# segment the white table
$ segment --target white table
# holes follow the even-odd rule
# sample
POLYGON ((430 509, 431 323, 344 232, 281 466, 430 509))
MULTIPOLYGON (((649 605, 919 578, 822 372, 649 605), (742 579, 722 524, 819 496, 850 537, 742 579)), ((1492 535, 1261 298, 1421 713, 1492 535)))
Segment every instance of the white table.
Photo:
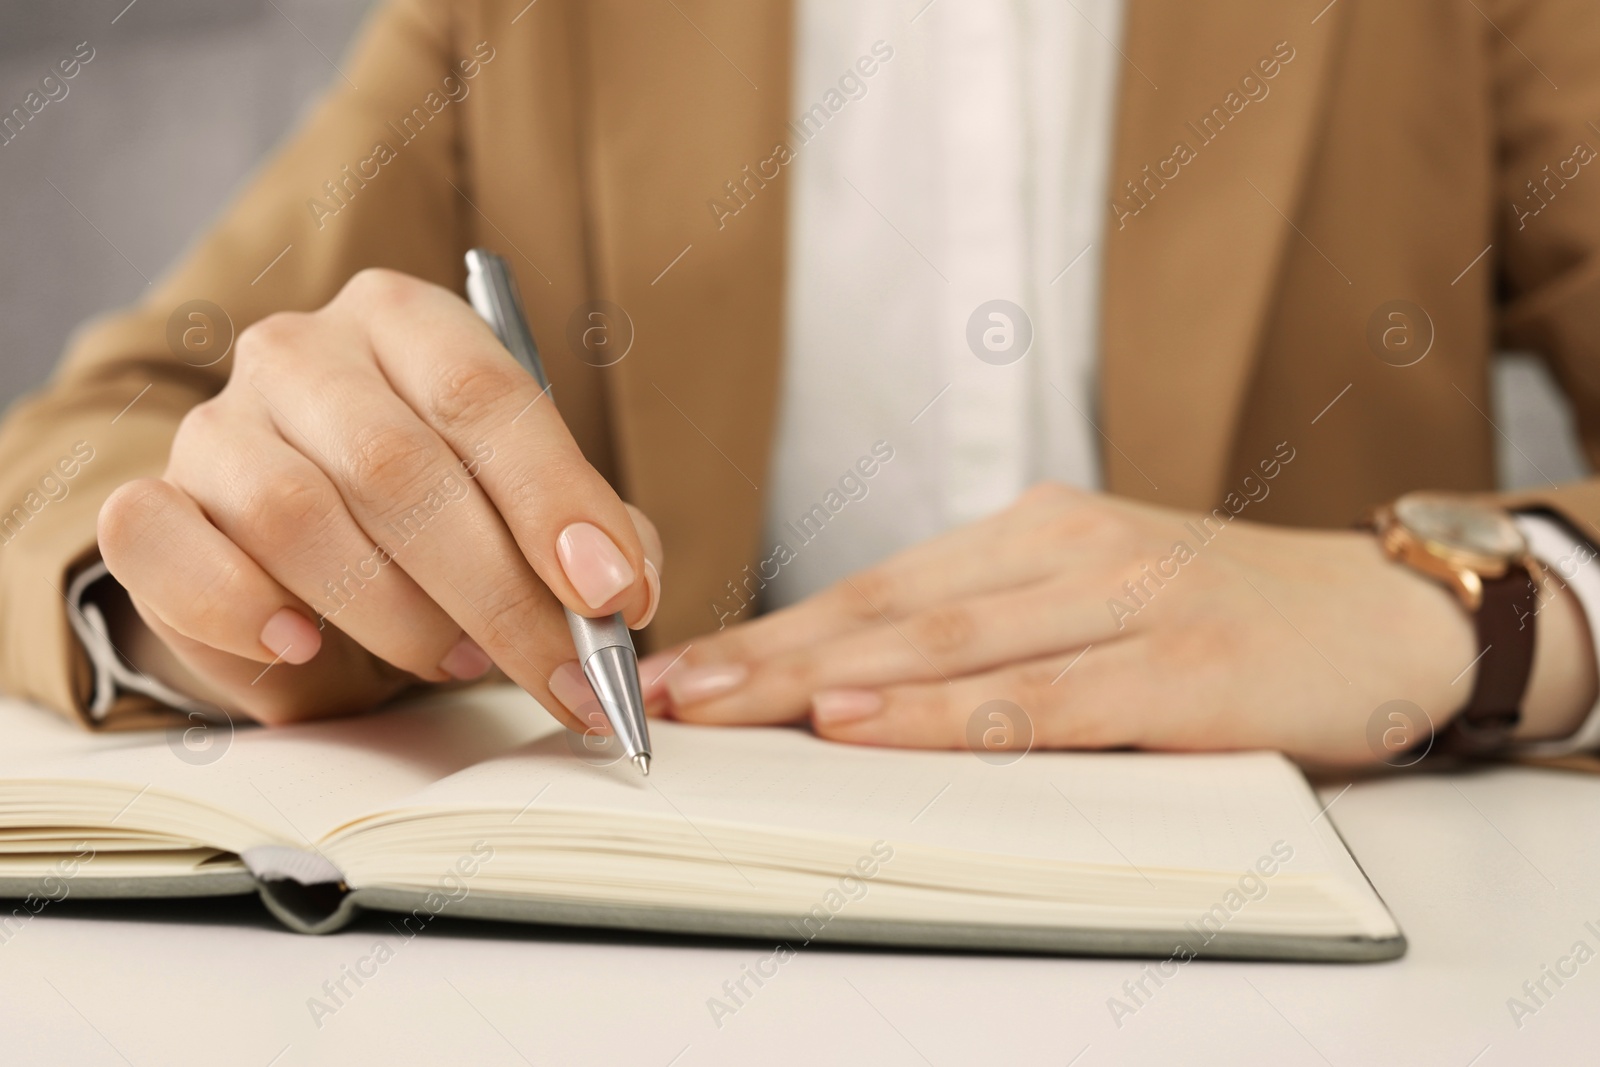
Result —
POLYGON ((770 947, 541 930, 442 919, 404 945, 380 915, 336 935, 314 939, 282 932, 252 900, 128 905, 67 900, 46 910, 0 946, 0 1060, 7 1064, 189 1064, 291 1067, 306 1064, 634 1064, 657 1067, 715 1064, 1076 1064, 1408 1064, 1451 1067, 1600 1062, 1600 957, 1587 962, 1517 1027, 1506 1003, 1581 940, 1600 953, 1600 889, 1600 779, 1562 772, 1501 768, 1465 775, 1416 774, 1356 783, 1329 812, 1410 937, 1405 959, 1378 965, 1190 963, 1117 1027, 1106 1003, 1140 973, 1141 961, 999 957, 806 948, 718 1028, 706 1001, 770 947), (318 1026, 307 1002, 381 940, 402 947, 318 1026))

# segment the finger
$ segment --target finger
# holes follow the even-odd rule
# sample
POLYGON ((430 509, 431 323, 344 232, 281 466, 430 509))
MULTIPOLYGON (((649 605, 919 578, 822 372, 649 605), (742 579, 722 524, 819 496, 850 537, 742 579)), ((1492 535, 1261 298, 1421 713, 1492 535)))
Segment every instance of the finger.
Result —
POLYGON ((656 526, 646 513, 631 503, 624 503, 624 507, 633 525, 644 551, 645 558, 653 562, 658 570, 664 565, 664 549, 662 539, 656 526))
MULTIPOLYGON (((560 702, 561 707, 552 710, 572 728, 582 731, 589 716, 586 712, 599 707, 598 698, 578 662, 574 660, 559 666, 551 672, 549 684, 552 695, 560 702)), ((635 525, 645 550, 647 573, 651 583, 651 598, 644 617, 629 624, 636 629, 642 629, 652 619, 660 599, 659 565, 663 558, 662 541, 652 521, 636 506, 625 504, 629 514, 635 525)), ((648 691, 650 685, 642 676, 641 680, 648 691)))
POLYGON ((414 677, 382 661, 331 626, 322 631, 322 644, 312 661, 298 666, 282 661, 267 664, 228 653, 179 633, 160 619, 143 601, 129 601, 168 655, 151 648, 120 650, 136 658, 130 661, 159 672, 162 680, 187 697, 266 724, 290 723, 369 710, 415 683, 414 677))
POLYGON ((582 732, 586 731, 585 721, 587 712, 600 706, 598 698, 578 662, 571 660, 556 667, 550 674, 549 687, 557 702, 548 710, 570 728, 582 732))
MULTIPOLYGON (((672 703, 668 688, 674 674, 683 662, 694 643, 690 643, 654 653, 641 659, 638 665, 642 696, 645 702, 646 713, 663 716, 670 715, 672 703)), ((740 681, 744 677, 741 673, 735 680, 740 681)))
POLYGON ((1106 641, 1118 633, 1102 601, 1078 595, 1063 583, 1048 582, 940 605, 808 647, 741 665, 722 665, 725 671, 737 666, 742 672, 737 684, 690 701, 697 691, 675 679, 669 680, 674 716, 687 721, 718 723, 791 721, 804 715, 818 691, 843 688, 873 688, 919 681, 945 681, 1106 641))
POLYGON ((583 456, 552 401, 510 355, 466 302, 444 289, 393 272, 369 271, 356 275, 334 303, 355 308, 368 329, 373 357, 396 394, 461 457, 483 461, 478 480, 539 575, 564 604, 582 615, 597 616, 622 611, 628 619, 642 616, 648 601, 644 549, 620 498, 583 456))
POLYGON ((664 563, 664 547, 658 531, 654 524, 643 511, 631 504, 624 504, 643 547, 645 558, 645 569, 648 597, 642 611, 636 615, 625 615, 625 620, 632 629, 643 629, 652 621, 659 606, 661 597, 661 583, 660 570, 664 563))
MULTIPOLYGON (((550 672, 547 684, 554 701, 546 705, 548 711, 570 729, 584 734, 595 729, 592 721, 595 711, 601 707, 597 697, 580 664, 574 659, 558 665, 550 672)), ((641 541, 645 548, 647 573, 651 580, 651 597, 643 618, 630 624, 638 630, 648 624, 659 604, 660 588, 658 561, 663 559, 662 543, 654 524, 635 506, 628 504, 627 509, 638 530, 641 541)))
POLYGON ((885 562, 843 580, 797 605, 697 640, 677 675, 679 683, 693 684, 693 672, 702 665, 750 661, 776 655, 927 610, 950 601, 1017 588, 1053 576, 1071 585, 1087 585, 1121 566, 1129 551, 1126 524, 1089 494, 1055 485, 1033 490, 1006 511, 953 530, 901 552, 885 562))
POLYGON ((810 717, 816 733, 829 739, 857 744, 922 748, 991 748, 984 734, 997 725, 1009 733, 1007 749, 1048 748, 1097 749, 1130 745, 1139 739, 1139 710, 1146 704, 1141 677, 1149 675, 1142 638, 1136 637, 1092 650, 1083 656, 1057 655, 945 682, 908 684, 872 689, 827 690, 816 695, 810 717))
POLYGON ((115 490, 100 509, 97 531, 100 549, 109 570, 132 598, 177 633, 213 648, 257 662, 303 664, 314 658, 323 641, 307 607, 207 520, 197 504, 176 487, 162 480, 145 478, 130 482, 115 490))
POLYGON ((277 432, 330 480, 359 527, 517 683, 543 702, 553 702, 546 685, 550 670, 573 656, 573 645, 556 596, 536 572, 496 509, 476 484, 482 461, 463 461, 390 390, 377 368, 326 370, 338 362, 338 347, 360 341, 312 326, 305 316, 273 316, 269 336, 241 347, 229 389, 250 389, 261 399, 277 432))
POLYGON ((269 423, 209 403, 190 411, 179 429, 167 475, 201 506, 212 523, 278 583, 317 611, 319 627, 330 621, 366 649, 392 665, 429 681, 478 678, 492 666, 487 655, 359 526, 324 473, 281 438, 269 423))

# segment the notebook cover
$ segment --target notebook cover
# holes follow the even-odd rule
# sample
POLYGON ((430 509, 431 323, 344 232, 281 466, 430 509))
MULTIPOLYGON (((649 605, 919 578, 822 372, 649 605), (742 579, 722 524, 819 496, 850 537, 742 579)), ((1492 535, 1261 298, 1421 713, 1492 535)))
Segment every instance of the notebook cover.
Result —
MULTIPOLYGON (((1180 929, 1128 930, 908 922, 835 916, 814 934, 801 925, 802 917, 714 910, 598 904, 581 900, 537 899, 476 890, 441 913, 453 917, 562 926, 636 930, 681 935, 747 938, 799 947, 807 943, 1057 955, 1169 958, 1182 944, 1198 958, 1328 962, 1374 962, 1398 958, 1407 950, 1404 934, 1382 939, 1220 932, 1202 946, 1193 946, 1193 933, 1180 929)), ((259 893, 267 907, 286 927, 301 933, 329 933, 345 926, 360 909, 404 914, 423 909, 432 891, 370 887, 339 895, 337 909, 309 913, 283 893, 281 883, 258 883, 242 865, 238 869, 173 876, 134 878, 73 878, 70 895, 84 899, 205 897, 259 893)), ((45 891, 41 878, 0 878, 0 898, 16 899, 45 891)))

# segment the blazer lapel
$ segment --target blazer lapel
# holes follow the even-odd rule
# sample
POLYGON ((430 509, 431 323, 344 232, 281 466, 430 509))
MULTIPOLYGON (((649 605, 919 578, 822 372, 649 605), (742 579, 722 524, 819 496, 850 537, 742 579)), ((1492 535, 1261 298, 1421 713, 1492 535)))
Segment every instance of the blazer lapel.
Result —
POLYGON ((776 151, 787 136, 791 34, 789 3, 710 0, 641 5, 632 0, 597 0, 582 6, 588 97, 580 106, 595 297, 619 304, 633 324, 633 348, 605 373, 622 491, 651 516, 674 549, 653 634, 657 644, 701 632, 717 622, 713 606, 757 552, 780 369, 787 159, 776 151))
POLYGON ((1112 171, 1102 307, 1101 429, 1106 439, 1104 468, 1108 490, 1171 506, 1211 507, 1219 501, 1232 441, 1285 242, 1304 240, 1293 227, 1329 71, 1338 51, 1341 11, 1336 3, 1259 0, 1129 0, 1112 171))

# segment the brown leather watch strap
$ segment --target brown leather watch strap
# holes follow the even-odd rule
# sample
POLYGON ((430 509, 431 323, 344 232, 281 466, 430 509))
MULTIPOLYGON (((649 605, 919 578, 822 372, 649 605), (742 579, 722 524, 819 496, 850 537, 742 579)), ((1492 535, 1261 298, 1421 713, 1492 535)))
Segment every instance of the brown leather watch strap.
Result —
POLYGON ((1538 595, 1530 572, 1524 565, 1515 565, 1502 578, 1482 580, 1483 596, 1473 621, 1481 654, 1471 697, 1446 731, 1445 747, 1453 751, 1483 753, 1502 747, 1521 720, 1521 706, 1533 671, 1538 595))

